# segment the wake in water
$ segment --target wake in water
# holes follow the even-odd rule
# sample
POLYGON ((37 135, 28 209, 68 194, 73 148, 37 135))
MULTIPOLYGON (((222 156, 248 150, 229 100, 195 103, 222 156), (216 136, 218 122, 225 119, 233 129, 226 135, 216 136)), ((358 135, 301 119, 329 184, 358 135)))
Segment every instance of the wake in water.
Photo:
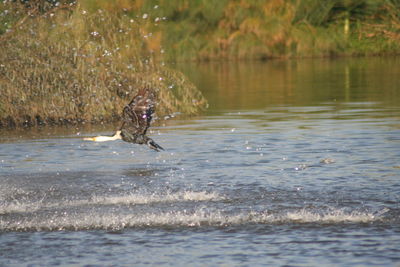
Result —
POLYGON ((264 210, 260 211, 244 210, 237 211, 233 201, 215 192, 204 192, 185 191, 165 194, 129 194, 121 196, 93 196, 88 199, 78 200, 69 200, 56 203, 46 203, 42 201, 27 203, 14 202, 0 205, 0 231, 49 231, 72 230, 76 231, 97 229, 112 230, 120 230, 128 228, 145 227, 155 228, 160 227, 196 227, 209 226, 213 227, 236 226, 251 224, 293 224, 316 223, 323 224, 358 223, 368 223, 384 219, 383 215, 387 209, 377 213, 345 210, 336 208, 324 209, 310 209, 302 208, 290 211, 278 210, 264 210))
MULTIPOLYGON (((163 191, 165 186, 160 187, 151 183, 146 188, 145 179, 134 176, 134 182, 143 182, 141 190, 132 190, 132 186, 124 187, 113 187, 113 183, 107 184, 100 188, 83 184, 88 188, 83 188, 78 184, 70 183, 75 180, 81 182, 87 177, 81 175, 50 178, 39 176, 37 180, 44 179, 41 183, 26 183, 22 176, 15 185, 16 180, 11 180, 0 189, 0 232, 17 231, 48 231, 71 230, 76 231, 97 229, 116 230, 135 228, 146 228, 215 227, 280 224, 315 224, 370 223, 387 220, 387 209, 371 210, 359 205, 350 208, 342 205, 332 207, 327 203, 332 203, 330 195, 326 195, 322 192, 295 192, 284 190, 272 191, 262 187, 243 187, 239 190, 220 188, 221 192, 205 190, 199 191, 180 189, 163 191)), ((95 185, 100 183, 97 179, 95 185)))
POLYGON ((345 212, 339 209, 330 211, 321 212, 309 211, 304 209, 294 212, 278 213, 274 214, 267 211, 261 212, 245 212, 237 214, 228 214, 219 210, 211 211, 201 208, 193 212, 183 211, 176 211, 153 213, 128 214, 116 213, 69 213, 65 212, 60 214, 54 213, 51 217, 32 216, 26 217, 20 220, 8 220, 0 219, 0 231, 48 231, 71 230, 91 230, 95 229, 114 230, 121 230, 126 228, 145 227, 192 227, 213 226, 217 227, 253 224, 291 224, 295 223, 299 224, 310 223, 330 224, 351 223, 368 223, 383 219, 382 215, 355 211, 351 212, 345 212))
POLYGON ((5 214, 17 213, 32 212, 48 209, 57 208, 62 208, 66 209, 75 207, 99 205, 137 205, 141 204, 164 203, 190 201, 216 201, 224 199, 223 197, 216 193, 211 192, 211 193, 203 191, 202 192, 188 191, 171 193, 161 194, 143 194, 135 193, 119 196, 100 196, 96 195, 92 196, 88 199, 74 200, 63 200, 62 202, 48 203, 44 201, 45 198, 35 201, 30 201, 26 199, 18 200, 14 200, 8 203, 5 201, 0 202, 0 215, 5 214))

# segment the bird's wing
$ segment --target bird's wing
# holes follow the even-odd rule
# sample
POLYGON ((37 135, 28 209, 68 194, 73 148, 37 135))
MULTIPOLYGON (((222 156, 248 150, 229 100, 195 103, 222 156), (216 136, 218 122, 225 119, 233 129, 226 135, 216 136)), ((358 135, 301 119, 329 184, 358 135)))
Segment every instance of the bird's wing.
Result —
POLYGON ((153 112, 154 114, 155 96, 153 91, 152 93, 149 89, 146 88, 139 90, 138 94, 134 97, 130 103, 124 107, 123 112, 122 118, 123 122, 121 128, 121 130, 128 132, 133 135, 137 135, 140 134, 145 135, 148 128, 149 128, 153 112))

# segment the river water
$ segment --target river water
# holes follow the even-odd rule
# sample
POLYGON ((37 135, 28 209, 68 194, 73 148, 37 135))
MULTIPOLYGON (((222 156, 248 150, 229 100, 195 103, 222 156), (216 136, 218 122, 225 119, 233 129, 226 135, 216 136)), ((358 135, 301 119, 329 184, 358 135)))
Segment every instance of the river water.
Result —
POLYGON ((158 154, 145 147, 120 141, 97 143, 83 141, 81 137, 111 133, 116 126, 48 128, 22 131, 0 130, 0 266, 129 266, 152 265, 199 266, 367 266, 400 266, 400 58, 317 60, 193 64, 173 66, 181 69, 199 88, 209 101, 209 109, 199 116, 188 118, 181 114, 171 118, 158 118, 150 136, 166 149, 158 154))

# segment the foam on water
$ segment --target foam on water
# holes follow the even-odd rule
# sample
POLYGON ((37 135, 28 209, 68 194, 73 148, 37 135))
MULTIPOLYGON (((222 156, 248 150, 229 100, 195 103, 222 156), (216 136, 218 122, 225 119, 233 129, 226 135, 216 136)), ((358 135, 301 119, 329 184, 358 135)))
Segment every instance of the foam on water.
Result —
POLYGON ((91 205, 134 205, 156 203, 163 203, 191 201, 217 201, 225 199, 222 196, 215 192, 208 192, 202 191, 198 192, 192 191, 179 192, 162 194, 148 194, 132 193, 120 196, 104 196, 94 195, 87 199, 75 200, 66 200, 59 202, 45 203, 44 198, 35 201, 23 200, 15 200, 10 202, 2 201, 0 203, 0 214, 20 213, 27 212, 34 212, 43 209, 59 208, 61 207, 66 208, 91 205))
POLYGON ((290 221, 304 223, 312 223, 316 222, 323 223, 339 223, 343 222, 364 223, 374 221, 381 218, 377 213, 370 213, 355 211, 350 212, 346 212, 340 209, 333 209, 329 211, 321 213, 322 214, 306 210, 307 209, 303 209, 295 212, 288 212, 285 217, 290 221))
POLYGON ((12 213, 18 213, 35 211, 39 209, 40 207, 39 202, 33 203, 22 203, 19 201, 13 201, 15 202, 7 203, 0 203, 0 215, 12 213))
POLYGON ((119 230, 127 228, 144 227, 149 227, 153 228, 162 227, 193 227, 210 226, 221 227, 235 225, 258 224, 288 224, 295 223, 299 224, 312 223, 329 224, 352 223, 367 223, 384 219, 381 215, 365 212, 354 211, 349 212, 339 209, 334 209, 327 211, 316 211, 303 209, 296 211, 278 213, 274 213, 266 211, 258 212, 243 212, 236 214, 229 214, 221 210, 214 210, 210 211, 204 208, 198 208, 197 210, 189 212, 185 210, 162 212, 140 213, 126 214, 118 212, 104 213, 93 212, 85 213, 66 213, 68 212, 57 213, 50 216, 32 216, 26 217, 20 220, 10 221, 0 219, 0 231, 48 231, 71 230, 90 230, 94 229, 115 230, 119 230))
POLYGON ((111 197, 95 196, 86 203, 90 204, 101 204, 105 205, 112 204, 144 204, 164 202, 194 201, 216 201, 224 198, 218 194, 214 192, 201 192, 185 191, 183 192, 171 193, 163 195, 151 194, 152 195, 131 194, 123 196, 115 196, 111 197))

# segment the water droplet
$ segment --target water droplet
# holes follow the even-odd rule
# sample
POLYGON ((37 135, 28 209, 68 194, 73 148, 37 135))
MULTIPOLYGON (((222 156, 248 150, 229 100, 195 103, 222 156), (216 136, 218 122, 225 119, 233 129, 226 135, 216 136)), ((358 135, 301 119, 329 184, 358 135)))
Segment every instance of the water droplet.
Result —
POLYGON ((331 158, 326 158, 324 159, 323 159, 319 162, 325 164, 330 164, 335 163, 335 160, 331 158))

